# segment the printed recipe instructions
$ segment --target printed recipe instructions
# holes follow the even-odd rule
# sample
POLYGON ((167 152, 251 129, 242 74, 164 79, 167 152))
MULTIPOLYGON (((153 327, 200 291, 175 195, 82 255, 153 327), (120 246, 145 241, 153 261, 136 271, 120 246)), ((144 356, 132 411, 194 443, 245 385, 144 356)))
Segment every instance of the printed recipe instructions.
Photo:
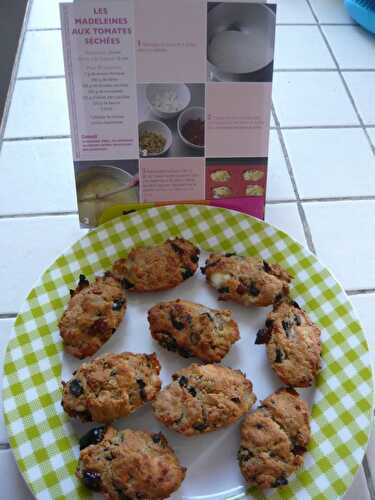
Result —
POLYGON ((207 2, 203 0, 111 0, 61 4, 62 33, 77 192, 80 221, 84 226, 93 227, 117 215, 138 208, 142 203, 150 206, 174 202, 197 202, 232 208, 263 218, 266 186, 269 126, 271 101, 276 6, 268 4, 245 2, 207 2))

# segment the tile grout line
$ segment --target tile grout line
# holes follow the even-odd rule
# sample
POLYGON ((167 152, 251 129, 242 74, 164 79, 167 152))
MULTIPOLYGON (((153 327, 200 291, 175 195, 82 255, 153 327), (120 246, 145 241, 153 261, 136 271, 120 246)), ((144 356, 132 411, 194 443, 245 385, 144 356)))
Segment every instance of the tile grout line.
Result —
MULTIPOLYGON (((354 99, 351 93, 348 85, 342 73, 340 66, 328 39, 321 26, 318 23, 318 28, 326 46, 333 60, 338 72, 338 74, 346 91, 346 92, 355 112, 358 120, 370 146, 372 152, 375 156, 375 147, 372 143, 372 141, 366 129, 366 127, 359 112, 354 99)), ((311 0, 306 0, 309 7, 314 18, 318 21, 318 18, 311 3, 311 0)))
POLYGON ((35 80, 41 80, 60 79, 65 78, 65 74, 61 75, 55 75, 35 76, 29 76, 17 77, 16 81, 35 80))
POLYGON ((346 290, 345 291, 348 296, 364 295, 369 294, 374 294, 375 292, 375 288, 370 288, 366 289, 362 289, 346 290))
POLYGON ((41 136, 17 137, 3 138, 3 142, 11 142, 24 141, 45 140, 67 139, 71 139, 71 136, 69 135, 60 134, 62 135, 41 136))
POLYGON ((280 123, 275 110, 274 104, 272 102, 272 113, 276 126, 277 133, 281 146, 286 164, 289 175, 292 185, 293 189, 296 199, 297 207, 302 224, 307 244, 309 249, 315 254, 315 248, 312 237, 311 231, 302 205, 293 171, 291 163, 284 139, 280 127, 280 123))
POLYGON ((362 464, 367 484, 368 489, 371 499, 371 500, 375 500, 375 488, 374 483, 369 465, 368 463, 367 454, 364 457, 362 464))
POLYGON ((42 212, 26 213, 14 214, 0 215, 0 220, 9 219, 26 218, 43 217, 56 216, 60 216, 77 215, 78 211, 76 210, 72 210, 74 211, 68 211, 46 212, 42 212))
MULTIPOLYGON (((288 72, 338 72, 337 68, 313 68, 310 67, 306 68, 276 68, 274 69, 274 73, 288 72)), ((372 68, 349 68, 341 69, 341 73, 351 72, 351 73, 355 72, 360 73, 367 73, 369 72, 374 73, 375 71, 375 66, 372 68)))
POLYGON ((13 65, 11 76, 7 93, 2 117, 0 117, 0 154, 2 149, 2 144, 4 136, 9 112, 12 99, 17 78, 22 51, 25 39, 26 32, 32 6, 33 0, 27 1, 27 3, 23 21, 19 36, 19 38, 16 53, 14 60, 13 65))
POLYGON ((0 313, 0 319, 12 319, 16 318, 17 314, 18 313, 0 313))

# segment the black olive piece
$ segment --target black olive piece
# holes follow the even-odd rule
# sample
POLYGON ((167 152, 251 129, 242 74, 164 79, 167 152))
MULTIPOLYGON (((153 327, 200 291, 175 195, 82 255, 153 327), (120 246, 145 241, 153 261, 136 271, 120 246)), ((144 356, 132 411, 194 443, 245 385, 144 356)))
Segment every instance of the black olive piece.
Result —
POLYGON ((177 351, 182 357, 187 358, 193 357, 193 354, 188 350, 183 348, 179 348, 178 346, 177 351))
POLYGON ((203 423, 196 423, 198 424, 194 424, 193 427, 194 429, 199 431, 200 432, 201 432, 207 428, 207 424, 203 423))
POLYGON ((75 291, 71 289, 69 290, 70 296, 71 298, 75 293, 75 291))
POLYGON ((289 335, 291 332, 292 325, 289 321, 285 320, 282 321, 282 326, 284 330, 287 337, 289 337, 289 335))
POLYGON ((160 345, 170 351, 175 352, 177 351, 177 344, 176 340, 169 335, 167 334, 165 334, 163 339, 161 340, 160 341, 160 345))
POLYGON ((268 329, 265 328, 258 330, 255 342, 256 345, 265 344, 267 344, 269 341, 271 337, 271 331, 268 329))
POLYGON ((181 376, 178 381, 179 385, 182 387, 186 387, 188 383, 188 381, 187 377, 183 376, 181 376))
POLYGON ((173 310, 170 314, 170 320, 174 328, 180 331, 181 330, 183 329, 185 325, 183 321, 178 320, 174 311, 173 310))
POLYGON ((276 488, 280 486, 284 486, 288 484, 288 480, 284 477, 282 476, 278 478, 277 478, 275 482, 272 484, 272 488, 276 488))
POLYGON ((259 430, 263 429, 263 426, 260 424, 256 424, 256 428, 259 430))
POLYGON ((269 265, 267 261, 263 260, 263 268, 266 273, 271 273, 272 270, 270 265, 269 265))
POLYGON ((101 483, 101 477, 99 473, 91 471, 84 471, 83 474, 83 482, 85 486, 91 490, 96 491, 100 491, 101 483))
POLYGON ((85 422, 92 422, 92 418, 91 413, 87 410, 85 410, 81 412, 78 412, 80 419, 85 422))
POLYGON ((72 395, 76 397, 79 397, 82 393, 83 395, 84 390, 79 380, 77 379, 73 379, 69 384, 69 390, 72 395))
POLYGON ((274 299, 274 304, 276 304, 282 300, 284 296, 284 294, 280 292, 280 293, 277 294, 274 299))
POLYGON ((224 257, 231 257, 236 255, 236 253, 232 252, 227 253, 223 254, 226 256, 224 257))
POLYGON ((294 315, 294 321, 297 326, 300 326, 301 324, 301 320, 300 316, 296 315, 294 315))
POLYGON ((265 326, 270 329, 271 328, 273 327, 274 322, 275 321, 271 319, 267 319, 265 323, 265 326))
POLYGON ((229 287, 222 287, 218 289, 218 292, 221 294, 229 293, 229 287))
POLYGON ((147 399, 147 395, 144 389, 146 387, 146 383, 141 379, 138 379, 136 380, 139 387, 140 395, 143 401, 147 399))
POLYGON ((111 370, 110 375, 111 376, 116 376, 117 375, 117 371, 118 370, 115 369, 111 370))
POLYGON ((133 500, 133 498, 129 496, 120 488, 116 486, 115 485, 115 489, 120 499, 121 500, 133 500))
POLYGON ((199 260, 199 256, 197 255, 193 255, 191 256, 191 260, 193 263, 197 263, 199 260))
POLYGON ((152 435, 152 439, 155 444, 156 444, 160 443, 163 437, 162 433, 160 432, 158 433, 156 433, 152 435))
POLYGON ((135 285, 125 278, 124 277, 121 281, 121 284, 124 289, 129 289, 134 288, 135 285))
POLYGON ((254 296, 258 296, 260 293, 260 291, 256 286, 254 282, 251 282, 248 288, 248 291, 250 295, 254 296))
POLYGON ((205 274, 206 270, 206 267, 205 266, 201 266, 200 269, 201 273, 204 274, 205 274))
POLYGON ((276 349, 276 357, 274 363, 282 363, 283 359, 283 354, 281 350, 280 349, 276 349))
POLYGON ((82 436, 79 441, 80 450, 82 450, 90 445, 100 443, 102 440, 106 431, 106 427, 104 426, 100 426, 92 429, 82 436))
POLYGON ((292 301, 291 304, 298 309, 302 309, 301 308, 297 302, 296 301, 292 301))
POLYGON ((234 397, 230 399, 232 400, 231 401, 235 403, 239 404, 241 401, 239 397, 234 397))
POLYGON ((306 448, 302 446, 296 445, 293 446, 292 452, 296 455, 302 455, 306 452, 306 448))
POLYGON ((119 299, 114 301, 113 300, 112 309, 114 311, 120 311, 124 304, 125 304, 125 300, 123 299, 119 299))
POLYGON ((184 250, 176 244, 174 242, 170 241, 170 244, 172 248, 172 249, 177 253, 175 254, 182 255, 184 254, 184 250))
POLYGON ((192 277, 194 273, 191 269, 187 268, 184 268, 182 272, 182 278, 185 280, 191 277, 191 275, 192 277))
POLYGON ((88 286, 89 284, 89 282, 84 274, 80 274, 79 277, 79 281, 78 285, 81 286, 88 286))
POLYGON ((189 389, 187 389, 190 394, 194 397, 195 397, 197 393, 195 388, 191 386, 189 387, 187 388, 189 389))

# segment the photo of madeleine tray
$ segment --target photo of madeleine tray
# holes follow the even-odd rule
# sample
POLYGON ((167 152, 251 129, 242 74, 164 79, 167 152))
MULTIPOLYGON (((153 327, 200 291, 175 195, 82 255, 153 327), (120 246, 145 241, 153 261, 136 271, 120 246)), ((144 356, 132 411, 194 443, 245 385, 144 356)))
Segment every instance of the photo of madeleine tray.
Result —
POLYGON ((260 497, 264 491, 268 498, 340 498, 346 491, 363 459, 371 427, 373 394, 371 365, 366 338, 343 289, 313 254, 273 226, 240 213, 212 207, 180 205, 144 210, 108 222, 85 236, 57 258, 31 290, 17 318, 5 358, 3 392, 4 412, 10 443, 19 467, 36 498, 66 498, 74 500, 105 494, 109 499, 136 498, 223 500, 260 497), (332 496, 332 485, 341 492, 332 496), (337 468, 337 450, 342 464, 337 468))

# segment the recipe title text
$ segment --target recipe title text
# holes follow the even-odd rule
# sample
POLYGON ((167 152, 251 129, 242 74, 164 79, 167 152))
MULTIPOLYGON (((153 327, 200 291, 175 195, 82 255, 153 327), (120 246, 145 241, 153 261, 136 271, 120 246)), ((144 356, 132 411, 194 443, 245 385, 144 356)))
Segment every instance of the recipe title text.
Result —
POLYGON ((107 8, 93 8, 93 17, 79 17, 74 19, 74 27, 72 30, 72 35, 80 36, 84 37, 85 44, 90 45, 118 45, 121 41, 120 35, 127 35, 132 33, 132 29, 128 24, 128 17, 110 17, 109 13, 107 8))

